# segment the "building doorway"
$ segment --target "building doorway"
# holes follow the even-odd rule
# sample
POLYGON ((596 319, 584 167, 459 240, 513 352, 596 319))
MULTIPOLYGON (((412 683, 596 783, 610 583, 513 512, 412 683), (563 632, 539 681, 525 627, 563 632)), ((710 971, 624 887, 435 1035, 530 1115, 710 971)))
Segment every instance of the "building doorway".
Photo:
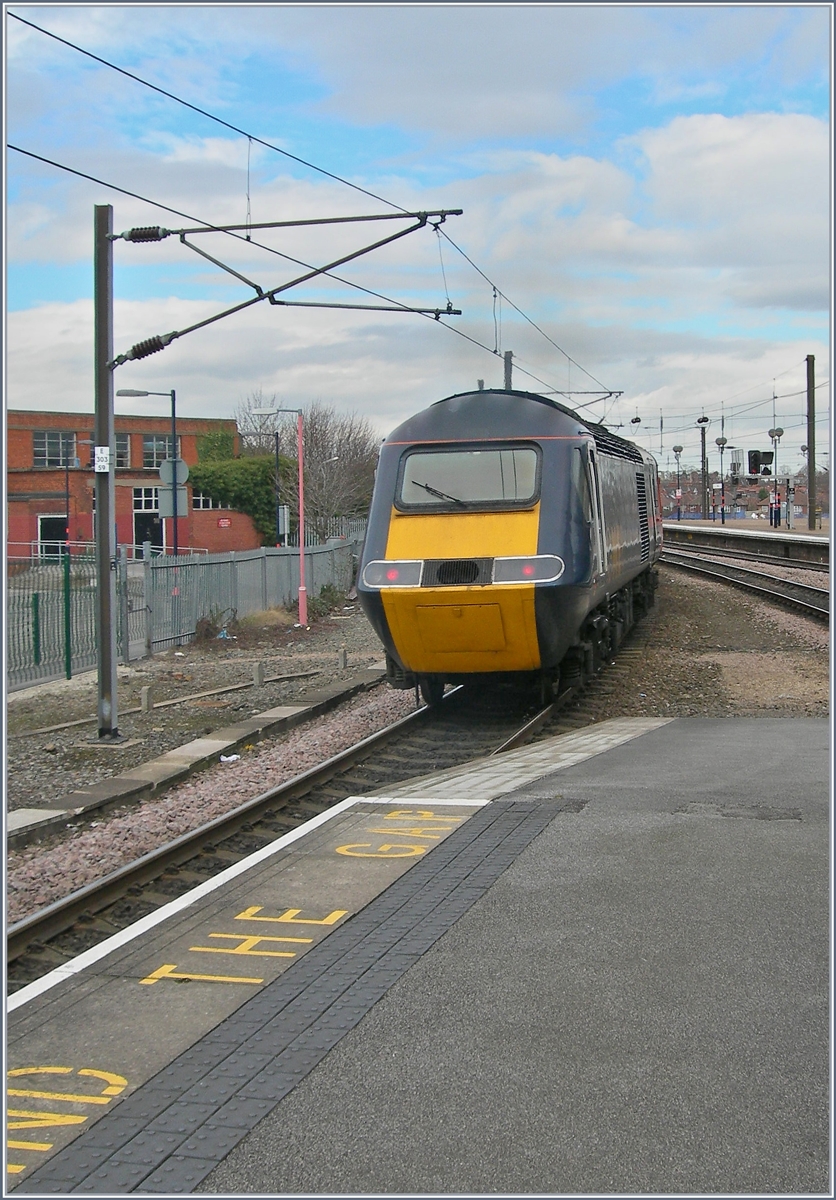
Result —
POLYGON ((159 513, 159 489, 154 487, 135 487, 133 491, 134 545, 134 557, 143 558, 142 546, 146 542, 151 542, 151 552, 162 553, 164 548, 163 525, 159 513))
POLYGON ((143 546, 144 542, 150 542, 152 553, 162 553, 164 548, 163 537, 163 527, 162 522, 158 514, 147 512, 135 512, 134 517, 134 533, 135 557, 139 559, 143 558, 143 546))
POLYGON ((38 516, 38 552, 40 557, 59 557, 66 544, 67 519, 66 515, 38 516))

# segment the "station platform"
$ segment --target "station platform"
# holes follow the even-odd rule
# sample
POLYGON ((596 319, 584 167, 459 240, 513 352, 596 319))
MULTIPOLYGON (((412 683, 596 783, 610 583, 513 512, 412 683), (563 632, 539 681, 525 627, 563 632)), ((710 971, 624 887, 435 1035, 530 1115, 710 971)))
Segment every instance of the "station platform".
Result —
POLYGON ((380 796, 351 797, 8 1000, 9 1114, 8 1187, 25 1194, 736 1193, 829 1193, 830 722, 820 719, 618 719, 405 784, 380 796))

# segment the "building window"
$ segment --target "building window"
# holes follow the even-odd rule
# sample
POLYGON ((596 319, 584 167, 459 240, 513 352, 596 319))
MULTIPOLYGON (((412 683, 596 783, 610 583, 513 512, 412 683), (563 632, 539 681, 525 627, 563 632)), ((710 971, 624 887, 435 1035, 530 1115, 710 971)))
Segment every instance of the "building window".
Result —
POLYGON ((35 467, 61 467, 74 464, 75 454, 75 434, 61 431, 33 431, 33 461, 35 467))
POLYGON ((193 509, 231 509, 228 503, 213 499, 208 495, 196 490, 193 493, 193 509))
POLYGON ((133 512, 140 512, 145 511, 156 512, 159 510, 159 499, 158 495, 159 489, 154 487, 135 487, 133 490, 133 512))
MULTIPOLYGON (((143 435, 143 468, 148 469, 158 468, 163 461, 172 457, 170 452, 171 442, 171 437, 155 434, 143 435)), ((178 435, 177 442, 177 458, 179 455, 181 440, 178 435)))
POLYGON ((115 466, 118 468, 126 468, 130 466, 130 435, 127 433, 115 433, 115 453, 116 457, 115 466))

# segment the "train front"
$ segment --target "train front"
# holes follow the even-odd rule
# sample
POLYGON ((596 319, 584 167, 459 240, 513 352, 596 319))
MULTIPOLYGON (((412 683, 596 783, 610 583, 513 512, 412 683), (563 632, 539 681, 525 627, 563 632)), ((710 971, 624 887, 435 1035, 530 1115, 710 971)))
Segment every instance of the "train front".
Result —
MULTIPOLYGON (((569 418, 526 393, 487 392, 452 397, 431 407, 397 428, 382 445, 358 587, 360 602, 387 650, 387 674, 393 685, 407 687, 419 682, 428 701, 439 700, 445 682, 493 673, 538 672, 545 668, 538 631, 538 591, 561 580, 566 569, 566 554, 555 553, 556 522, 542 520, 543 505, 567 472, 555 471, 555 421, 569 418)), ((576 418, 564 435, 580 435, 576 418)))

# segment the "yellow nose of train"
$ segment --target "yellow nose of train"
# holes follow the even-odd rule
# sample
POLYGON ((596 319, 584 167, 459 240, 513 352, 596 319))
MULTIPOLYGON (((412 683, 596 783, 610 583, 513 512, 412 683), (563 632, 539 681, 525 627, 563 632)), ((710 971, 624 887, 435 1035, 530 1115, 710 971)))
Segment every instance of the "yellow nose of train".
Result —
POLYGON ((385 615, 398 656, 407 669, 418 674, 455 674, 535 670, 541 665, 535 617, 534 582, 495 582, 503 576, 502 563, 519 564, 519 570, 505 568, 505 576, 524 576, 526 560, 537 556, 540 504, 526 511, 431 514, 404 514, 392 508, 383 570, 390 575, 381 593, 385 615), (411 573, 398 564, 413 564, 411 573))

